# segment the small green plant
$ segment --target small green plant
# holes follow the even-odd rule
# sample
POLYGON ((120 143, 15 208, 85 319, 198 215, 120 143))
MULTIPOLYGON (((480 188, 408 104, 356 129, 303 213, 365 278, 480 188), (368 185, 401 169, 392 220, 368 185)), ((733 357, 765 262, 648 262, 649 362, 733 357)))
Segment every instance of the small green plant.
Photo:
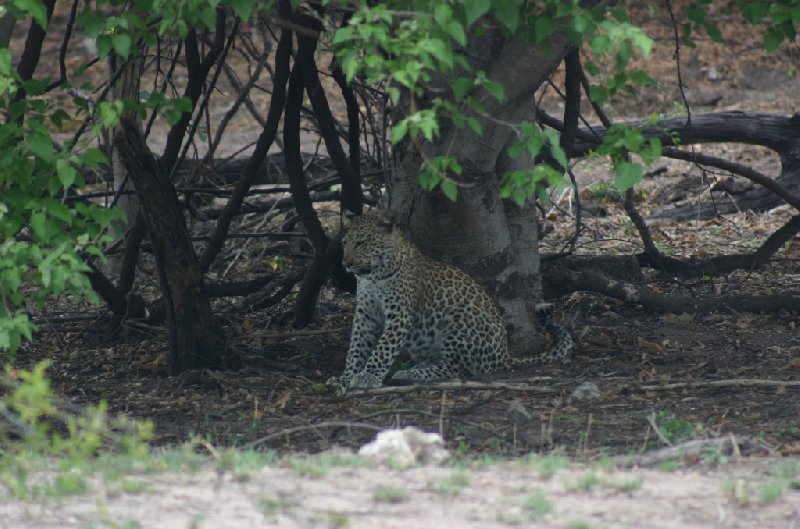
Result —
POLYGON ((88 484, 85 478, 81 473, 73 471, 68 471, 57 474, 50 489, 51 493, 56 496, 66 495, 85 494, 88 490, 88 484))
POLYGON ((410 498, 410 494, 408 490, 404 488, 392 485, 378 485, 373 492, 373 498, 375 502, 390 503, 401 503, 406 501, 410 498))
POLYGON ((670 411, 663 410, 658 412, 655 418, 655 423, 661 435, 670 443, 675 443, 696 437, 701 436, 704 429, 702 425, 698 424, 693 426, 688 420, 678 418, 670 411))
POLYGON ((329 473, 330 467, 314 460, 309 458, 302 458, 300 459, 296 459, 292 461, 291 466, 294 472, 301 477, 315 478, 317 479, 325 477, 329 473))
POLYGON ((130 494, 137 494, 145 492, 149 490, 149 485, 147 481, 138 479, 123 479, 121 483, 121 487, 124 492, 130 494))
POLYGON ((782 497, 783 493, 783 484, 779 481, 773 481, 761 484, 758 488, 759 490, 759 496, 762 504, 766 505, 774 503, 782 497))
POLYGON ((292 468, 298 475, 306 477, 320 478, 326 476, 333 467, 370 467, 374 464, 370 459, 364 458, 354 454, 342 453, 323 452, 312 456, 294 456, 289 458, 289 463, 292 468))
POLYGON ((597 473, 592 471, 588 471, 581 475, 574 484, 574 488, 578 490, 589 490, 597 485, 601 482, 600 478, 597 473))
POLYGON ((133 421, 122 416, 114 417, 107 413, 107 405, 103 402, 95 406, 89 406, 77 412, 56 397, 45 374, 50 362, 42 361, 30 371, 7 368, 0 378, 0 391, 6 394, 0 401, 0 409, 10 428, 0 431, 0 442, 4 452, 0 462, 0 496, 4 491, 13 496, 32 499, 70 494, 80 494, 88 491, 87 475, 102 456, 145 459, 149 452, 148 442, 152 435, 152 423, 133 421), (58 467, 60 472, 53 474, 35 471, 58 467))
POLYGON ((538 519, 552 512, 553 510, 553 505, 544 492, 540 490, 535 490, 524 500, 522 506, 523 510, 530 519, 538 519))
POLYGON ((328 514, 328 524, 330 528, 337 529, 348 529, 350 526, 350 520, 348 516, 344 514, 332 512, 328 514))
POLYGON ((470 481, 468 473, 464 470, 459 469, 453 472, 447 477, 442 480, 442 481, 436 489, 439 494, 446 496, 458 496, 462 491, 465 488, 469 485, 470 481))
POLYGON ((709 466, 714 466, 723 465, 728 462, 728 458, 723 453, 716 449, 709 448, 702 451, 700 457, 703 463, 709 466))
POLYGON ((550 479, 557 471, 565 468, 568 466, 569 462, 568 458, 562 455, 557 454, 555 455, 544 455, 546 456, 532 455, 529 457, 528 462, 536 468, 538 472, 538 476, 542 479, 550 479))
POLYGON ((593 200, 600 201, 604 200, 621 201, 624 199, 624 195, 617 186, 604 182, 595 182, 587 187, 586 191, 593 200))
POLYGON ((590 525, 587 521, 583 520, 572 520, 567 524, 568 529, 589 529, 590 525))
POLYGON ((636 477, 634 478, 628 478, 618 481, 611 481, 607 482, 608 486, 620 492, 625 493, 631 492, 639 489, 642 485, 643 481, 641 477, 636 477))
POLYGON ((258 506, 266 521, 270 523, 274 523, 278 515, 288 512, 292 506, 286 499, 275 497, 268 497, 264 496, 258 502, 258 506))
POLYGON ((670 458, 659 462, 655 468, 663 472, 671 472, 675 471, 681 467, 681 460, 677 458, 670 458))
POLYGON ((737 505, 745 506, 751 503, 752 495, 752 488, 749 482, 748 482, 743 479, 739 478, 726 481, 721 485, 722 493, 728 500, 737 505))

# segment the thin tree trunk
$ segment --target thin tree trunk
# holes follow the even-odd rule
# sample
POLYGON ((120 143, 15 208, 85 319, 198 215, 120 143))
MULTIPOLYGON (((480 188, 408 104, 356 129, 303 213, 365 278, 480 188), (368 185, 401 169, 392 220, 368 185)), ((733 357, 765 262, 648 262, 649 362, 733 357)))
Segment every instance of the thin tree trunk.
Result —
MULTIPOLYGON (((119 68, 123 70, 112 87, 110 94, 111 100, 121 100, 138 101, 139 96, 140 78, 143 55, 138 55, 138 50, 135 50, 129 59, 124 61, 115 53, 110 54, 108 62, 109 79, 113 78, 119 68)), ((111 148, 111 167, 113 182, 113 189, 120 193, 117 204, 125 213, 125 220, 116 222, 115 231, 123 239, 128 228, 133 225, 140 208, 138 196, 122 192, 133 189, 133 184, 129 179, 127 169, 119 153, 112 143, 111 148)), ((120 278, 120 273, 124 259, 124 253, 111 255, 108 260, 108 274, 112 277, 120 278)), ((142 131, 142 122, 138 112, 134 111, 129 111, 124 114, 140 135, 142 131)), ((121 129, 121 125, 116 127, 115 133, 121 129)))
POLYGON ((163 292, 165 313, 169 335, 170 354, 169 359, 170 371, 174 374, 193 368, 217 368, 222 367, 226 351, 226 339, 219 327, 215 324, 203 280, 201 269, 191 241, 175 191, 162 168, 153 158, 135 124, 125 117, 114 139, 115 147, 126 165, 141 202, 143 212, 154 250, 161 287, 163 292))

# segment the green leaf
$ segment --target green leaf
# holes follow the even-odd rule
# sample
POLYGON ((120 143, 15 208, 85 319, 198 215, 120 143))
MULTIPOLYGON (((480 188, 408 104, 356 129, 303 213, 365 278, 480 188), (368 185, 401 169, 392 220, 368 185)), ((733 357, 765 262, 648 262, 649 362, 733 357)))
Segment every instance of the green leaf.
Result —
POLYGON ((27 137, 26 142, 27 148, 43 160, 47 162, 51 161, 54 156, 54 149, 51 137, 43 131, 39 130, 35 130, 27 137))
POLYGON ((622 161, 616 164, 615 171, 615 182, 620 191, 624 192, 631 188, 643 178, 643 169, 640 164, 627 162, 622 161))
POLYGON ((636 70, 628 73, 630 79, 637 84, 642 85, 657 85, 656 81, 646 73, 644 71, 636 70))
POLYGON ((29 222, 29 225, 35 238, 40 241, 47 242, 46 233, 47 233, 46 226, 46 215, 42 212, 38 211, 31 214, 29 222))
POLYGON ((64 189, 69 188, 76 181, 77 172, 75 168, 70 165, 65 159, 56 159, 56 173, 64 189))
POLYGON ((695 23, 700 24, 706 19, 707 14, 704 8, 694 5, 692 5, 686 8, 686 15, 688 19, 695 23))
POLYGON ((98 57, 102 59, 108 56, 112 48, 112 40, 110 36, 106 34, 103 34, 98 36, 95 42, 96 47, 98 52, 98 57))
POLYGON ((479 136, 483 135, 482 134, 482 127, 478 120, 474 117, 470 116, 471 117, 467 117, 466 122, 467 126, 472 130, 479 136))
POLYGON ((40 0, 14 0, 14 6, 21 10, 30 14, 38 25, 43 29, 47 29, 48 24, 47 17, 47 11, 44 3, 40 0))
POLYGON ((466 13, 467 26, 471 25, 482 16, 486 14, 491 6, 491 0, 467 0, 464 2, 464 6, 466 13))
POLYGON ((241 20, 245 22, 249 20, 255 6, 255 0, 229 0, 229 3, 234 11, 234 12, 241 20))
POLYGON ((403 139, 407 135, 408 125, 408 120, 404 119, 391 128, 392 132, 392 138, 391 142, 393 145, 397 143, 403 139))
POLYGON ((721 33, 717 27, 713 24, 709 22, 704 22, 703 26, 706 32, 713 41, 718 42, 723 42, 723 38, 721 33))
POLYGON ((784 35, 782 31, 775 27, 771 27, 767 32, 764 38, 765 51, 772 52, 776 50, 782 43, 784 39, 784 35))
POLYGON ((446 69, 453 69, 453 53, 452 48, 440 39, 430 39, 425 41, 429 47, 431 52, 437 60, 439 60, 446 69))
POLYGON ((462 46, 466 46, 466 37, 464 29, 462 25, 457 21, 453 20, 446 26, 447 32, 458 44, 462 46))
POLYGON ((503 86, 496 82, 487 79, 483 84, 484 89, 497 99, 499 101, 504 101, 505 98, 503 86))
POLYGON ((0 76, 11 76, 11 54, 9 49, 5 48, 0 49, 0 76))
POLYGON ((451 181, 443 179, 440 184, 440 187, 443 193, 447 198, 453 202, 457 200, 458 189, 457 185, 451 181))
POLYGON ((768 2, 759 2, 751 2, 743 4, 741 7, 742 14, 747 21, 752 24, 756 24, 760 22, 767 13, 769 5, 768 2))
POLYGON ((124 58, 128 58, 132 42, 130 35, 123 33, 118 33, 113 36, 112 41, 112 45, 114 50, 120 57, 124 58))
POLYGON ((520 2, 515 0, 497 0, 492 3, 492 12, 495 18, 512 33, 516 31, 520 23, 520 2))
POLYGON ((456 101, 461 101, 472 88, 474 84, 473 80, 469 78, 461 77, 451 82, 451 86, 453 90, 453 96, 456 101))
POLYGON ((447 25, 452 19, 452 10, 448 4, 444 3, 438 3, 434 10, 434 19, 438 25, 443 27, 447 25))
POLYGON ((540 16, 535 19, 534 26, 535 41, 538 43, 545 41, 555 30, 555 23, 551 18, 540 16))

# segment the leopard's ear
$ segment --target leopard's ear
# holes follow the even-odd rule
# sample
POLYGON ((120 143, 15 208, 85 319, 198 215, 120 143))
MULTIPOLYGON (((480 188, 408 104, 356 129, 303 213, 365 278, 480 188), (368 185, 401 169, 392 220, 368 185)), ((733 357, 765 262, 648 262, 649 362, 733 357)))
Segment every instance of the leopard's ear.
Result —
POLYGON ((395 209, 385 209, 379 211, 378 225, 387 233, 390 233, 401 226, 402 217, 400 212, 395 209))

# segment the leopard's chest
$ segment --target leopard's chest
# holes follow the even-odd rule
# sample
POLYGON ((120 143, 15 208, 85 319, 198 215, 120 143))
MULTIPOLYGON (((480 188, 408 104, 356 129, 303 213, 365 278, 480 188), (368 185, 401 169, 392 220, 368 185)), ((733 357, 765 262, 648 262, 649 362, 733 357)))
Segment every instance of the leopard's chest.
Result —
POLYGON ((411 278, 406 275, 399 275, 386 280, 375 280, 368 277, 358 277, 359 302, 369 307, 370 314, 380 321, 383 328, 399 334, 398 338, 402 341, 402 349, 410 354, 415 361, 435 362, 439 358, 443 339, 447 330, 452 331, 452 309, 442 306, 443 296, 437 295, 435 285, 431 285, 420 277, 411 278))

